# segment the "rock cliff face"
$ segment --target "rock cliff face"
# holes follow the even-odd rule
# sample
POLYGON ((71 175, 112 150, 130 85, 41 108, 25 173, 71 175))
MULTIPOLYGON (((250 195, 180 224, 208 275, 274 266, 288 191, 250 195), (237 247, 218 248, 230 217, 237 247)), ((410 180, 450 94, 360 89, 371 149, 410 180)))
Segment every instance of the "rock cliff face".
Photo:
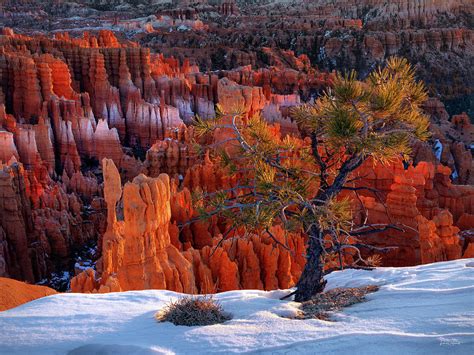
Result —
MULTIPOLYGON (((102 256, 97 265, 97 272, 90 269, 80 274, 71 281, 71 291, 76 292, 105 292, 155 288, 190 293, 209 293, 244 288, 268 289, 285 288, 293 285, 301 272, 305 259, 301 257, 291 257, 289 252, 257 236, 248 239, 226 240, 217 247, 217 239, 205 241, 204 229, 195 234, 191 244, 201 247, 196 249, 189 245, 185 246, 176 237, 176 225, 170 222, 177 217, 176 211, 188 210, 190 214, 192 208, 187 199, 179 196, 185 195, 189 196, 189 190, 185 189, 172 197, 169 175, 161 174, 154 179, 141 174, 131 182, 126 183, 122 189, 119 173, 112 160, 103 159, 104 181, 104 194, 108 209, 107 228, 102 241, 102 256), (116 207, 120 199, 123 209, 123 220, 117 220, 116 207)), ((290 245, 295 248, 295 255, 302 255, 304 248, 303 238, 298 235, 290 235, 290 245)), ((276 226, 273 230, 278 237, 283 237, 283 231, 276 226)))
POLYGON ((463 220, 471 220, 474 210, 474 191, 471 185, 452 185, 449 177, 451 172, 447 167, 426 162, 421 162, 415 167, 409 167, 406 171, 400 162, 389 167, 371 166, 370 162, 359 169, 358 174, 365 177, 359 184, 366 186, 370 186, 382 192, 382 196, 376 196, 369 194, 360 197, 364 206, 358 206, 359 210, 356 214, 361 222, 367 217, 369 223, 380 223, 389 224, 395 221, 406 226, 403 231, 393 230, 372 235, 366 238, 369 243, 383 247, 397 247, 386 254, 382 255, 384 265, 414 265, 446 260, 463 256, 469 246, 460 235, 458 226, 464 229, 463 220))
MULTIPOLYGON (((390 1, 372 0, 354 1, 350 0, 314 1, 298 0, 289 2, 275 1, 218 1, 214 0, 161 2, 114 0, 95 1, 79 0, 13 1, 4 1, 2 17, 6 26, 19 26, 26 32, 55 30, 58 39, 69 40, 68 36, 59 33, 62 29, 78 33, 84 28, 111 28, 128 40, 135 40, 168 56, 174 56, 182 62, 187 59, 207 70, 235 69, 236 67, 250 65, 262 68, 268 66, 301 71, 311 63, 325 70, 358 69, 362 76, 390 55, 404 56, 417 66, 419 75, 429 86, 433 93, 450 102, 450 114, 469 110, 472 117, 473 74, 470 68, 474 53, 472 16, 474 12, 472 1, 466 0, 411 0, 390 1)), ((75 42, 92 47, 118 49, 123 45, 107 31, 97 36, 91 35, 75 42)), ((111 84, 118 88, 117 82, 111 84)))
MULTIPOLYGON (((38 175, 33 171, 25 169, 22 164, 14 162, 9 165, 0 165, 0 228, 2 239, 0 254, 1 275, 28 281, 32 283, 48 278, 52 272, 67 269, 76 248, 90 241, 97 240, 101 228, 100 221, 95 221, 83 212, 84 206, 79 196, 80 192, 73 187, 68 188, 52 181, 39 180, 38 175), (73 191, 68 194, 67 190, 73 191)), ((88 213, 102 213, 91 206, 88 213)), ((91 193, 98 194, 97 190, 91 193)))
MULTIPOLYGON (((131 182, 124 184, 123 193, 119 174, 112 161, 104 159, 103 163, 104 171, 104 192, 108 210, 108 227, 103 239, 103 254, 97 265, 97 271, 90 269, 72 279, 71 290, 81 292, 103 292, 153 288, 161 288, 190 293, 209 293, 244 288, 270 289, 291 287, 295 283, 304 265, 304 236, 296 234, 286 236, 292 253, 262 236, 239 237, 238 230, 224 241, 218 242, 222 234, 215 220, 191 224, 178 235, 176 223, 190 220, 194 215, 189 188, 202 186, 206 180, 208 192, 233 185, 232 181, 219 178, 209 160, 203 165, 188 172, 184 180, 185 188, 179 192, 166 174, 161 174, 154 178, 139 175, 131 182), (122 199, 120 204, 124 220, 117 220, 117 204, 122 199), (199 176, 207 177, 203 181, 199 176)), ((370 161, 356 173, 364 177, 361 184, 379 188, 383 194, 377 198, 368 194, 359 197, 364 206, 355 206, 354 218, 357 223, 366 218, 371 223, 398 223, 403 225, 404 231, 396 230, 369 236, 366 241, 375 246, 395 248, 383 256, 383 265, 415 265, 470 256, 471 242, 460 237, 456 219, 460 225, 474 216, 474 191, 471 186, 453 186, 449 179, 450 169, 424 162, 405 170, 400 162, 389 167, 370 166, 370 161)), ((279 226, 274 226, 271 232, 283 243, 284 233, 279 226)))
MULTIPOLYGON (((469 69, 474 55, 472 17, 474 10, 472 2, 463 0, 443 1, 394 1, 387 2, 376 0, 354 1, 343 0, 331 1, 306 1, 300 0, 289 3, 277 1, 253 2, 241 2, 239 15, 222 17, 211 8, 194 8, 193 19, 199 19, 209 26, 206 31, 177 31, 165 36, 168 27, 159 27, 159 22, 141 39, 141 43, 169 54, 176 53, 178 47, 182 57, 192 57, 202 67, 210 69, 234 68, 243 65, 262 66, 271 65, 295 69, 305 63, 305 58, 324 70, 337 70, 357 69, 363 77, 377 64, 392 55, 404 56, 417 66, 419 75, 429 86, 432 91, 445 99, 456 99, 467 111, 473 92, 473 75, 469 69)), ((171 17, 178 18, 174 13, 168 12, 171 17)))
MULTIPOLYGON (((49 280, 56 273, 76 273, 70 289, 83 292, 103 292, 149 288, 162 288, 191 293, 207 293, 244 288, 271 289, 292 287, 304 267, 304 234, 286 233, 277 225, 270 231, 280 241, 287 240, 291 253, 264 235, 243 236, 238 228, 222 240, 228 222, 214 219, 185 224, 197 214, 192 205, 192 193, 201 190, 210 192, 236 185, 237 176, 227 176, 211 155, 195 147, 213 143, 195 135, 191 122, 195 115, 208 119, 215 117, 216 103, 228 108, 243 107, 249 114, 260 113, 271 124, 276 139, 288 134, 301 137, 297 126, 289 117, 289 108, 311 99, 331 84, 334 73, 319 71, 311 62, 330 69, 346 65, 365 70, 391 54, 409 53, 438 61, 430 55, 441 52, 458 58, 442 69, 463 71, 472 53, 472 31, 468 28, 450 29, 451 15, 458 20, 470 4, 421 2, 417 8, 403 1, 381 7, 381 12, 375 13, 377 1, 367 1, 365 10, 355 1, 342 8, 328 3, 297 5, 294 10, 282 5, 248 5, 226 2, 177 11, 168 9, 148 20, 136 19, 127 24, 133 29, 124 33, 130 39, 118 38, 109 30, 75 36, 58 30, 54 36, 18 34, 4 27, 0 36, 0 275, 33 282, 49 280), (250 20, 249 11, 299 11, 306 5, 307 16, 260 21, 250 20), (79 255, 92 244, 98 245, 93 264, 79 255), (423 27, 427 18, 438 25, 429 31, 423 27), (156 41, 165 31, 157 53, 152 52, 156 41), (203 46, 193 48, 196 39, 215 38, 201 42, 203 46), (445 23, 434 14, 448 13, 445 23), (222 32, 224 21, 234 30, 222 32), (148 23, 145 34, 140 31, 142 21, 148 23), (379 29, 384 20, 389 24, 383 32, 379 29), (401 14, 396 21, 391 17, 395 11, 401 14), (249 26, 236 27, 237 20, 249 26), (166 57, 163 53, 172 53, 177 57, 166 57), (202 67, 220 70, 201 71, 202 67)), ((450 117, 440 100, 429 99, 424 108, 432 116, 432 142, 414 146, 413 161, 415 165, 404 170, 401 162, 386 167, 363 165, 357 172, 366 184, 382 191, 381 198, 367 193, 360 196, 364 209, 354 197, 354 219, 385 223, 392 219, 410 227, 404 232, 392 231, 371 237, 372 245, 399 247, 383 257, 383 265, 411 265, 473 255, 474 241, 469 232, 474 228, 473 160, 470 149, 474 130, 467 113, 450 117)), ((38 19, 56 12, 46 4, 47 14, 34 10, 35 1, 8 2, 2 16, 12 21, 10 8, 21 9, 33 6, 29 15, 38 19)), ((469 72, 464 83, 441 80, 447 74, 434 69, 436 85, 447 83, 448 94, 470 93, 469 72)), ((127 14, 113 20, 113 26, 124 28, 127 14)), ((213 140, 226 136, 227 132, 217 132, 213 140)))

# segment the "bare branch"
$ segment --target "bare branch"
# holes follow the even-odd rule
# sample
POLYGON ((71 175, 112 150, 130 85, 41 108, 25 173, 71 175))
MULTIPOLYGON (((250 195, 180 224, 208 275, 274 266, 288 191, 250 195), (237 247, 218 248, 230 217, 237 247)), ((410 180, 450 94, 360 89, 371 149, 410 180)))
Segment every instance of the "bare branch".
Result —
POLYGON ((311 141, 312 153, 315 158, 315 159, 319 166, 320 170, 321 189, 325 189, 328 185, 327 178, 328 177, 327 170, 327 166, 326 164, 321 157, 318 149, 319 147, 318 142, 318 138, 315 132, 313 132, 311 136, 311 141))
POLYGON ((236 227, 235 225, 233 226, 225 232, 221 239, 216 245, 213 249, 210 255, 211 258, 219 247, 221 246, 224 241, 231 232, 236 229, 236 227))
MULTIPOLYGON (((343 269, 349 269, 364 270, 368 270, 370 271, 375 269, 375 267, 365 266, 358 266, 355 265, 351 266, 344 266, 343 269)), ((336 271, 340 271, 342 269, 336 268, 332 268, 325 270, 325 271, 323 275, 326 276, 331 273, 336 271)))
POLYGON ((282 247, 286 250, 290 252, 292 255, 294 254, 292 250, 288 247, 290 246, 285 245, 276 239, 276 237, 270 232, 268 228, 265 231, 270 237, 273 241, 282 247))
POLYGON ((391 224, 372 224, 370 225, 366 225, 362 226, 358 229, 349 231, 350 236, 360 236, 377 233, 383 232, 387 230, 392 229, 403 232, 405 230, 397 225, 391 224))
MULTIPOLYGON (((386 253, 392 250, 397 249, 399 248, 395 246, 383 247, 378 247, 366 244, 360 243, 357 243, 350 245, 360 249, 361 248, 369 249, 370 250, 377 251, 382 253, 386 253)), ((343 245, 342 248, 346 247, 346 245, 343 245)))

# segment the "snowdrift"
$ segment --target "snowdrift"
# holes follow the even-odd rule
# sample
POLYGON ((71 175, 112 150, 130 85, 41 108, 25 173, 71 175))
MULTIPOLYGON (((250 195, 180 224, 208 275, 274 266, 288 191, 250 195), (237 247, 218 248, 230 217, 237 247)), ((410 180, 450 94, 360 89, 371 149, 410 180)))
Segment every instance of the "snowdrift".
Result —
POLYGON ((103 294, 59 294, 39 299, 16 308, 0 313, 0 354, 196 354, 253 352, 279 354, 297 353, 380 354, 472 354, 474 350, 474 258, 412 267, 396 268, 379 268, 373 271, 347 270, 328 275, 328 288, 374 284, 382 286, 379 292, 368 295, 368 302, 355 305, 334 314, 335 322, 316 320, 294 320, 283 317, 295 314, 297 303, 278 300, 286 291, 267 292, 252 290, 225 292, 215 296, 222 304, 225 310, 233 313, 234 318, 224 324, 202 327, 183 327, 165 323, 157 323, 153 316, 166 302, 181 296, 177 293, 163 290, 150 290, 103 294))

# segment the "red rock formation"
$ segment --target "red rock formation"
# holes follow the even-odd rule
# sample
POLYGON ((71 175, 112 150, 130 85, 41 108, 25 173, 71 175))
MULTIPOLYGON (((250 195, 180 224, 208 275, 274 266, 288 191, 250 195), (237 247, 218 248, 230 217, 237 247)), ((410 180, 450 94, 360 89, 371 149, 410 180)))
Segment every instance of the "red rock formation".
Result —
MULTIPOLYGON (((451 168, 453 172, 453 180, 461 184, 472 185, 474 182, 474 160, 473 160, 470 146, 474 140, 474 125, 471 124, 469 117, 465 114, 453 116, 450 122, 449 117, 443 104, 438 99, 429 99, 425 104, 425 110, 432 116, 432 121, 430 129, 433 133, 432 140, 438 141, 440 146, 440 161, 451 168)), ((421 157, 417 157, 416 151, 415 156, 415 161, 428 160, 434 161, 436 160, 433 154, 421 154, 421 157)))
POLYGON ((243 108, 250 115, 259 111, 265 106, 265 99, 262 88, 256 87, 240 86, 226 78, 224 78, 219 80, 217 87, 218 102, 222 107, 226 107, 233 109, 243 108))
POLYGON ((111 86, 108 80, 108 76, 105 68, 104 57, 100 52, 92 51, 89 64, 89 79, 91 86, 88 90, 90 94, 93 109, 96 117, 107 120, 111 127, 115 127, 123 137, 125 133, 125 122, 122 113, 118 89, 111 86))
POLYGON ((0 173, 0 216, 1 228, 4 235, 3 241, 6 245, 3 249, 3 254, 2 259, 9 261, 7 262, 3 276, 9 276, 33 282, 35 281, 31 260, 28 255, 28 248, 27 231, 32 227, 31 224, 26 224, 22 214, 31 214, 28 204, 23 211, 23 202, 26 198, 25 193, 24 179, 14 179, 15 175, 19 178, 24 172, 21 166, 15 165, 11 167, 6 167, 2 166, 0 173))
POLYGON ((67 194, 58 184, 54 184, 51 180, 42 180, 43 185, 37 180, 35 171, 26 170, 18 162, 11 165, 1 166, 0 199, 0 228, 4 247, 0 249, 0 260, 7 260, 6 264, 2 268, 2 275, 34 282, 47 278, 56 267, 68 265, 74 249, 96 238, 100 227, 99 220, 95 224, 87 222, 87 217, 82 216, 82 202, 73 194, 67 194))
MULTIPOLYGON (((169 31, 170 26, 156 27, 152 34, 140 36, 143 43, 165 54, 191 58, 203 69, 231 69, 248 65, 255 67, 275 66, 279 68, 300 70, 300 56, 307 54, 314 65, 326 70, 356 69, 364 74, 392 54, 406 57, 418 67, 418 73, 433 91, 445 98, 454 98, 468 101, 473 92, 473 75, 469 69, 474 47, 472 26, 469 21, 473 10, 472 3, 461 0, 447 1, 407 1, 383 2, 379 0, 350 1, 339 0, 328 2, 295 1, 283 3, 278 1, 268 2, 263 6, 258 2, 242 2, 240 6, 246 9, 239 14, 225 17, 228 13, 228 6, 224 4, 223 15, 219 17, 213 7, 195 7, 183 10, 178 1, 166 12, 177 19, 189 18, 193 20, 201 19, 208 28, 200 31, 169 31), (160 35, 167 38, 162 41, 155 40, 160 35)), ((290 86, 296 81, 281 82, 290 86)), ((286 91, 279 94, 287 94, 293 91, 286 91)))
POLYGON ((12 57, 12 64, 14 76, 13 101, 13 109, 15 114, 29 120, 36 118, 41 111, 42 98, 36 72, 35 64, 32 58, 22 57, 12 57))
POLYGON ((388 167, 364 165, 358 173, 365 178, 360 184, 377 188, 383 193, 381 201, 372 196, 365 196, 361 197, 368 212, 360 211, 358 218, 364 218, 367 214, 369 223, 399 223, 404 232, 394 230, 374 235, 367 238, 368 243, 384 247, 397 247, 382 257, 385 265, 414 265, 422 263, 455 259, 462 257, 462 242, 458 233, 460 229, 455 226, 455 221, 459 220, 463 228, 473 228, 472 220, 465 216, 461 219, 463 213, 472 213, 474 192, 471 186, 458 186, 452 185, 449 179, 450 172, 448 168, 427 163, 421 163, 416 167, 410 167, 405 171, 400 163, 388 167), (370 169, 373 174, 364 175, 370 169), (387 192, 385 200, 383 196, 387 192))
MULTIPOLYGON (((242 239, 239 229, 220 243, 226 222, 214 218, 177 227, 198 215, 192 204, 192 192, 217 190, 234 186, 238 176, 227 176, 214 157, 194 151, 194 143, 212 143, 195 137, 190 122, 196 113, 207 119, 215 116, 214 104, 219 103, 227 109, 242 107, 250 114, 259 113, 275 126, 270 129, 275 137, 300 134, 297 125, 288 118, 289 108, 310 97, 331 83, 334 74, 320 72, 311 66, 309 57, 293 50, 275 49, 277 39, 270 39, 258 55, 269 67, 257 69, 247 66, 236 69, 201 73, 195 64, 157 54, 128 41, 120 41, 110 32, 101 32, 97 35, 85 33, 82 38, 74 38, 65 33, 57 33, 54 38, 18 35, 4 29, 0 41, 0 207, 0 274, 36 282, 49 276, 52 271, 72 270, 72 254, 90 241, 97 241, 101 257, 95 268, 78 274, 70 284, 74 291, 101 292, 148 288, 162 288, 191 293, 208 293, 243 288, 273 289, 293 286, 304 265, 304 235, 297 233, 286 235, 279 226, 272 226, 272 233, 282 242, 287 240, 293 255, 263 235, 252 235, 242 239), (101 183, 99 161, 103 161, 104 184, 101 183)), ((471 255, 473 244, 464 231, 473 228, 474 201, 472 156, 466 146, 472 142, 473 129, 466 114, 449 118, 443 105, 430 99, 424 108, 432 115, 434 138, 442 143, 441 162, 452 169, 439 165, 429 145, 417 145, 414 150, 415 166, 404 170, 401 161, 383 168, 366 164, 356 173, 365 178, 359 182, 381 190, 381 202, 366 192, 361 198, 369 212, 369 221, 389 222, 383 202, 394 220, 410 227, 404 234, 396 231, 375 236, 371 241, 374 245, 400 247, 384 257, 386 265, 404 265, 451 259, 471 255), (453 185, 449 177, 455 169, 457 176, 453 181, 467 185, 453 185)), ((360 19, 343 19, 337 16, 324 19, 326 26, 351 36, 342 39, 323 34, 298 36, 293 45, 297 48, 317 46, 327 51, 320 56, 336 56, 359 47, 377 59, 396 52, 408 43, 424 52, 434 45, 454 51, 470 46, 470 31, 427 31, 399 33, 365 33, 362 46, 354 37, 360 29, 360 19)), ((236 49, 226 53, 225 63, 257 62, 257 54, 236 49)), ((295 19, 294 28, 307 31, 321 25, 295 19)), ((232 5, 221 8, 231 24, 234 17, 232 5)), ((292 38, 275 28, 276 37, 292 43, 292 38)), ((225 129, 215 133, 214 141, 229 136, 225 129)), ((356 207, 356 221, 362 218, 364 211, 356 207)), ((358 5, 352 2, 347 11, 358 11, 358 5)), ((309 143, 298 139, 300 145, 309 143)))
MULTIPOLYGON (((108 219, 107 230, 103 239, 103 255, 98 265, 101 274, 97 275, 90 269, 80 274, 71 281, 71 290, 78 292, 103 292, 150 288, 166 289, 190 293, 208 293, 249 287, 262 289, 287 288, 293 284, 301 272, 304 261, 303 257, 292 258, 288 252, 257 236, 247 240, 239 239, 234 249, 234 243, 230 238, 217 247, 217 239, 212 240, 211 245, 203 245, 201 249, 188 248, 185 252, 181 252, 171 241, 170 232, 174 226, 170 224, 172 211, 176 213, 176 208, 171 208, 171 194, 169 177, 163 173, 155 179, 140 175, 130 183, 125 184, 123 191, 123 221, 117 221, 116 206, 122 194, 122 189, 119 174, 112 161, 104 158, 103 165, 105 186, 104 194, 108 207, 108 219)), ((296 252, 302 252, 304 247, 303 239, 298 235, 290 235, 289 239, 296 252)), ((284 234, 281 228, 275 227, 271 231, 283 240, 284 234)), ((180 198, 172 200, 174 204, 185 202, 180 198)), ((174 243, 181 244, 175 239, 174 243)))
POLYGON ((50 288, 43 286, 31 285, 10 279, 6 278, 0 277, 0 312, 13 308, 34 300, 40 298, 56 294, 56 291, 50 288))
POLYGON ((94 152, 93 156, 99 160, 101 160, 106 157, 112 159, 116 164, 120 166, 123 155, 122 147, 120 143, 119 137, 116 128, 109 129, 107 121, 100 119, 98 122, 96 130, 94 132, 94 136, 93 140, 94 144, 94 152))
POLYGON ((14 138, 12 133, 6 131, 0 130, 0 145, 2 148, 0 151, 0 161, 7 162, 9 162, 12 157, 13 157, 17 160, 19 160, 19 155, 13 139, 14 138))
POLYGON ((181 175, 181 179, 183 177, 186 171, 191 165, 191 153, 188 144, 169 138, 167 139, 156 143, 147 151, 145 164, 146 166, 147 175, 154 177, 158 176, 161 173, 166 173, 171 176, 177 174, 181 175))
MULTIPOLYGON (((149 178, 143 175, 138 175, 132 182, 125 185, 123 191, 123 207, 124 221, 117 221, 115 207, 122 194, 122 188, 119 174, 112 161, 104 158, 103 166, 105 185, 104 194, 108 207, 108 217, 107 230, 103 239, 103 255, 101 261, 102 276, 99 291, 104 292, 110 291, 153 288, 170 289, 182 292, 197 293, 191 263, 171 244, 168 227, 171 216, 169 179, 167 175, 161 175, 156 178, 149 178)), ((92 291, 95 289, 85 289, 88 283, 80 278, 75 278, 71 284, 71 290, 76 291, 92 291)))

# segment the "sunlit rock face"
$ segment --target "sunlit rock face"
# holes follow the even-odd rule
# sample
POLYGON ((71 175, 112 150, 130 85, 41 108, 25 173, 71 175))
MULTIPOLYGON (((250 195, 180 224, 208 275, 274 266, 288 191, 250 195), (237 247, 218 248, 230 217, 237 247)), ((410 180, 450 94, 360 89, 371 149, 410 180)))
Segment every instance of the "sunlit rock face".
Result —
MULTIPOLYGON (((278 108, 298 103, 299 99, 282 99, 267 86, 267 93, 253 83, 271 72, 255 72, 248 68, 219 73, 202 73, 187 62, 180 64, 177 60, 153 53, 130 42, 121 42, 110 32, 99 32, 97 36, 86 34, 78 39, 61 32, 52 38, 17 35, 11 30, 4 29, 2 37, 0 96, 0 157, 3 172, 2 225, 2 275, 35 282, 48 278, 51 273, 71 269, 77 250, 89 243, 97 243, 99 252, 108 240, 104 235, 106 223, 105 213, 107 204, 104 200, 100 172, 102 158, 109 158, 125 180, 133 181, 142 171, 156 178, 165 172, 193 190, 206 186, 217 189, 226 178, 213 182, 209 177, 211 172, 194 168, 197 161, 192 148, 193 130, 187 126, 196 113, 208 119, 215 116, 214 106, 218 103, 227 106, 242 102, 253 113, 260 112, 264 106, 274 105, 272 116, 274 121, 283 120, 284 111, 278 108)), ((126 283, 127 276, 120 278, 123 289, 159 287, 196 292, 201 289, 227 288, 238 287, 236 281, 227 281, 226 286, 215 286, 218 278, 217 262, 213 267, 214 276, 195 280, 191 255, 184 256, 165 241, 161 248, 159 260, 164 254, 173 253, 172 262, 181 265, 176 269, 163 265, 167 277, 139 283, 126 283), (171 286, 172 275, 178 272, 187 278, 171 286)), ((179 236, 175 226, 173 238, 178 249, 181 237, 188 249, 193 247, 206 248, 209 256, 215 234, 219 232, 214 225, 208 232, 205 225, 196 225, 186 231, 186 237, 179 236)), ((321 87, 331 79, 321 73, 320 80, 309 84, 321 87)), ((183 220, 185 213, 193 215, 188 197, 188 211, 175 207, 183 220)), ((285 276, 288 281, 296 277, 298 268, 294 268, 292 278, 285 276)), ((241 265, 244 275, 254 274, 241 265)), ((157 266, 152 261, 146 273, 157 266)), ((225 259, 227 254, 220 252, 218 257, 225 259)), ((200 272, 212 273, 201 266, 200 272)), ((189 197, 187 190, 178 194, 189 197)))
MULTIPOLYGON (((463 0, 443 1, 410 1, 406 0, 391 2, 375 0, 353 1, 342 0, 332 1, 299 1, 290 2, 278 1, 236 1, 240 11, 230 15, 222 13, 216 1, 208 1, 209 6, 187 6, 178 2, 170 8, 154 12, 144 35, 140 39, 142 43, 168 55, 174 55, 180 58, 191 57, 204 69, 228 69, 248 65, 263 67, 268 65, 282 68, 301 69, 305 67, 307 58, 321 69, 332 70, 357 69, 363 76, 390 55, 406 56, 417 67, 419 76, 426 82, 432 91, 444 99, 458 100, 453 106, 469 107, 469 99, 473 93, 473 74, 469 68, 474 54, 472 25, 470 21, 474 9, 471 1, 463 0), (200 29, 193 28, 195 21, 202 21, 204 27, 200 29), (170 18, 176 22, 174 27, 168 22, 170 18)), ((140 22, 135 18, 132 23, 140 22)))
MULTIPOLYGON (((169 175, 161 174, 155 178, 140 175, 124 185, 123 190, 119 172, 111 160, 103 159, 104 179, 104 194, 108 209, 107 230, 104 235, 102 248, 103 254, 99 262, 100 275, 90 271, 85 271, 72 280, 71 289, 77 292, 105 292, 155 288, 172 290, 189 293, 209 293, 244 288, 271 289, 288 287, 294 284, 302 269, 305 259, 291 257, 289 251, 273 246, 270 242, 256 236, 247 240, 241 239, 233 243, 230 239, 217 247, 217 238, 213 240, 209 232, 212 226, 218 237, 219 229, 206 223, 190 228, 189 242, 183 244, 176 234, 177 228, 171 219, 178 219, 184 214, 188 216, 193 215, 188 188, 178 192, 172 192, 169 175), (116 209, 117 202, 122 199, 123 208, 123 220, 117 220, 116 209)), ((304 250, 304 238, 298 234, 290 236, 291 243, 301 256, 304 250)), ((275 227, 273 231, 280 240, 285 237, 282 228, 275 227)), ((212 170, 212 164, 208 163, 207 168, 212 170)))
MULTIPOLYGON (((289 114, 291 107, 312 100, 331 84, 335 69, 358 68, 363 75, 391 54, 408 56, 432 90, 444 99, 472 94, 472 72, 466 64, 472 62, 472 30, 465 24, 464 13, 471 11, 471 3, 459 1, 400 1, 382 5, 377 1, 309 2, 256 4, 236 1, 203 1, 199 7, 179 2, 174 8, 158 1, 146 8, 124 1, 102 3, 124 6, 120 15, 94 8, 94 2, 44 4, 41 10, 29 1, 6 2, 4 18, 13 23, 13 13, 21 13, 22 35, 3 27, 0 37, 0 275, 36 283, 51 278, 52 273, 68 272, 73 292, 104 292, 156 288, 192 293, 209 293, 237 289, 272 289, 293 287, 304 265, 305 234, 284 232, 279 225, 270 230, 276 239, 289 245, 291 253, 263 234, 246 236, 239 229, 227 240, 220 242, 228 222, 214 219, 185 224, 198 215, 192 204, 192 193, 230 188, 236 184, 236 176, 226 176, 215 157, 198 149, 229 136, 227 131, 216 132, 211 142, 196 136, 191 123, 196 115, 209 120, 216 116, 216 103, 226 108, 244 107, 248 115, 261 114, 270 124, 276 140, 288 134, 301 138, 302 133, 289 114), (45 18, 62 18, 51 25, 71 29, 70 33, 39 27, 45 18), (93 261, 87 263, 81 253, 95 245, 93 261), (284 15, 270 21, 268 11, 277 11, 284 15), (85 13, 91 32, 85 29, 85 13)), ((474 228, 474 171, 471 149, 474 131, 468 112, 450 116, 440 99, 428 99, 424 109, 431 117, 432 142, 413 146, 413 166, 405 169, 400 161, 384 168, 367 162, 355 173, 365 177, 360 183, 382 190, 381 200, 368 193, 353 199, 354 221, 378 223, 399 222, 410 227, 405 230, 380 233, 367 238, 372 245, 398 247, 382 257, 382 265, 410 265, 474 256, 474 240, 468 231, 474 228)))
MULTIPOLYGON (((208 191, 231 187, 235 182, 217 173, 216 166, 207 158, 203 165, 196 165, 185 176, 185 187, 179 191, 166 173, 153 178, 141 174, 122 187, 119 173, 111 160, 104 160, 104 190, 108 211, 107 230, 102 241, 102 255, 95 273, 90 269, 78 275, 71 283, 72 290, 80 292, 103 292, 153 288, 161 288, 190 293, 206 293, 245 288, 272 289, 294 285, 304 265, 304 235, 292 233, 287 234, 278 226, 272 227, 272 234, 281 242, 285 241, 297 253, 292 253, 262 236, 255 235, 219 242, 223 234, 213 219, 193 224, 178 234, 177 222, 186 222, 194 216, 189 188, 203 187, 208 191), (119 200, 123 210, 123 220, 117 220, 116 207, 119 200)), ((396 247, 383 256, 383 265, 413 265, 468 257, 472 251, 472 240, 461 237, 459 226, 471 223, 474 215, 474 189, 470 186, 452 185, 449 179, 450 169, 425 162, 405 170, 400 161, 388 167, 372 166, 369 161, 356 172, 364 177, 359 184, 378 188, 382 193, 380 200, 368 194, 359 196, 360 206, 354 200, 354 215, 356 222, 367 217, 369 223, 380 224, 401 223, 405 229, 380 233, 368 237, 367 242, 378 247, 396 247)), ((238 229, 233 237, 240 237, 238 229)))
POLYGON ((405 226, 404 231, 393 231, 381 233, 367 237, 368 243, 385 247, 397 247, 384 256, 384 264, 397 266, 406 265, 414 265, 462 257, 468 248, 471 241, 462 237, 459 230, 465 228, 464 221, 472 220, 474 212, 474 190, 471 185, 452 185, 450 178, 451 170, 444 166, 422 161, 415 167, 411 166, 405 170, 401 162, 386 167, 369 163, 364 164, 357 173, 365 177, 360 183, 361 186, 371 186, 383 192, 384 198, 380 199, 370 194, 361 197, 363 207, 359 205, 357 214, 361 220, 367 217, 369 223, 383 223, 388 224, 392 221, 397 221, 405 226))
MULTIPOLYGON (((27 33, 68 30, 76 36, 87 30, 112 29, 128 40, 136 41, 167 56, 173 56, 180 60, 189 59, 203 69, 210 70, 234 69, 240 66, 273 67, 298 70, 308 69, 309 62, 325 70, 357 69, 364 75, 390 55, 406 56, 417 67, 419 76, 426 82, 434 94, 450 101, 449 109, 451 114, 467 110, 474 90, 471 66, 473 55, 473 35, 471 19, 474 12, 472 1, 466 0, 409 0, 391 1, 371 0, 355 1, 349 0, 323 1, 245 1, 223 0, 184 1, 78 0, 73 1, 51 0, 40 2, 22 0, 5 2, 3 10, 5 26, 20 27, 27 33)), ((83 40, 93 47, 120 48, 121 42, 106 32, 99 36, 90 36, 83 40)))

